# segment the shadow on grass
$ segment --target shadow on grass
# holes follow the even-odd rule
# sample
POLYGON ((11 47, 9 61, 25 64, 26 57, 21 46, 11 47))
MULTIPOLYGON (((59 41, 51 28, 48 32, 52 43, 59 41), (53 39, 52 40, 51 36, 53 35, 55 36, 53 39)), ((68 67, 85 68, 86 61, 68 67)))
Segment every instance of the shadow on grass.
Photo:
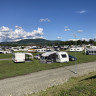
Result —
POLYGON ((81 81, 93 79, 96 79, 96 75, 89 77, 82 80, 81 81))
POLYGON ((76 74, 78 73, 70 69, 66 68, 65 69, 70 71, 71 72, 75 74, 76 74))

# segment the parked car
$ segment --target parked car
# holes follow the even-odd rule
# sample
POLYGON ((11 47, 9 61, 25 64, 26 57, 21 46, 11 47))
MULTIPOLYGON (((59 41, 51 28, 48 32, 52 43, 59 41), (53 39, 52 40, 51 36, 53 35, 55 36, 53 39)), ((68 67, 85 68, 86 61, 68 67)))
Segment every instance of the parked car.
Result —
POLYGON ((76 61, 77 59, 77 58, 71 55, 69 55, 69 61, 76 61))
POLYGON ((33 57, 36 59, 40 59, 41 55, 42 54, 37 54, 37 55, 33 57))

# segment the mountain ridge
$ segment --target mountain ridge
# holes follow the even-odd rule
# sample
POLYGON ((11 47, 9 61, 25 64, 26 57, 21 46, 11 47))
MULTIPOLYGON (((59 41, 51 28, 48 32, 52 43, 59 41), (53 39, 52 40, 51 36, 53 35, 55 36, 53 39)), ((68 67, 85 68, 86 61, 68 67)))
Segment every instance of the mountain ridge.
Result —
POLYGON ((50 44, 60 43, 62 41, 58 40, 49 40, 43 39, 39 38, 41 39, 23 39, 18 41, 8 42, 0 42, 0 45, 49 45, 47 44, 51 45, 50 44))

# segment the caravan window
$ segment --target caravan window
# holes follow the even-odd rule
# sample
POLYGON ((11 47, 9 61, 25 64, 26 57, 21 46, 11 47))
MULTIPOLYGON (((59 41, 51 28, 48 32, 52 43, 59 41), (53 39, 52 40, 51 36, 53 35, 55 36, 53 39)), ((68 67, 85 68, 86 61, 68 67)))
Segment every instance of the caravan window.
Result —
POLYGON ((94 53, 94 51, 91 51, 91 53, 94 53))
POLYGON ((61 54, 62 58, 66 58, 67 57, 66 54, 61 54))

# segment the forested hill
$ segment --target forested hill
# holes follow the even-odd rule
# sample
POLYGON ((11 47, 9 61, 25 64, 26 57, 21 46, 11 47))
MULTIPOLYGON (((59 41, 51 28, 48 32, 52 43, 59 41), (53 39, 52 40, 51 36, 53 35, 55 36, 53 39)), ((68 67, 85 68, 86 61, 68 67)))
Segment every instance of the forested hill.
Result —
POLYGON ((49 45, 75 45, 76 44, 78 45, 87 44, 85 45, 89 44, 96 45, 96 41, 95 41, 91 39, 88 41, 83 40, 82 42, 81 40, 75 41, 67 41, 53 40, 39 39, 25 39, 15 42, 2 42, 1 41, 0 46, 13 46, 26 45, 45 45, 43 46, 47 45, 51 46, 49 45))
POLYGON ((63 41, 56 40, 52 40, 40 39, 25 39, 15 42, 1 42, 0 45, 50 45, 58 43, 58 44, 63 41))

